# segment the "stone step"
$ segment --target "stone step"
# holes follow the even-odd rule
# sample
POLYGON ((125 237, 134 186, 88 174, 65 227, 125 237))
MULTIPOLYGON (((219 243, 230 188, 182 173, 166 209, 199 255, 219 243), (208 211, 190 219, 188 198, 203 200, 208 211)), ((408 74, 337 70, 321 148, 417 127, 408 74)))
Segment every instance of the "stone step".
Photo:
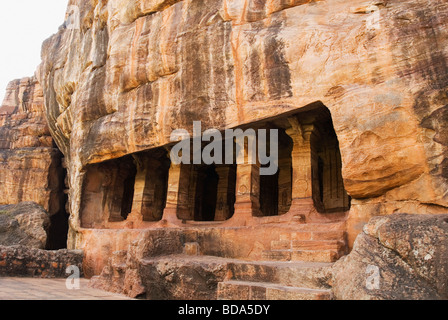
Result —
POLYGON ((285 261, 283 262, 291 261, 291 250, 266 250, 268 251, 263 251, 262 256, 262 257, 264 260, 275 261, 285 261))
POLYGON ((340 251, 344 249, 345 245, 344 241, 332 240, 308 241, 296 241, 296 240, 291 242, 292 246, 291 249, 294 250, 335 250, 339 252, 340 251))
POLYGON ((334 262, 338 260, 343 254, 335 250, 271 250, 263 252, 263 259, 269 260, 280 261, 297 261, 320 262, 334 262))
POLYGON ((257 262, 239 261, 229 262, 229 269, 231 272, 231 278, 226 278, 229 280, 257 282, 278 284, 296 287, 302 287, 318 289, 326 289, 330 287, 329 282, 331 275, 331 269, 332 263, 308 262, 300 262, 264 261, 257 262))
POLYGON ((291 256, 291 261, 300 261, 321 262, 336 262, 342 255, 336 250, 293 250, 291 256))
POLYGON ((197 256, 201 254, 200 246, 199 243, 195 242, 184 243, 184 254, 190 256, 197 256))
POLYGON ((332 300, 332 294, 330 289, 313 289, 287 286, 269 283, 265 283, 244 281, 239 281, 229 280, 231 281, 220 282, 218 285, 218 300, 332 300))
MULTIPOLYGON (((344 231, 314 231, 316 232, 312 232, 312 235, 311 240, 339 240, 346 241, 347 235, 348 234, 344 231)), ((299 240, 301 239, 296 239, 299 240)))
MULTIPOLYGON (((217 297, 218 284, 222 282, 234 281, 238 282, 267 283, 278 286, 295 287, 322 290, 330 289, 331 271, 332 263, 320 263, 297 261, 292 262, 272 261, 251 261, 211 256, 193 256, 183 254, 154 257, 150 257, 140 260, 142 273, 158 275, 152 281, 156 284, 147 294, 147 299, 176 298, 179 291, 190 292, 192 299, 199 300, 204 299, 205 294, 217 297), (188 275, 189 279, 184 283, 179 284, 183 290, 174 287, 171 278, 158 274, 163 270, 172 270, 173 278, 178 279, 183 275, 188 275), (207 284, 203 283, 206 278, 207 284)), ((268 296, 272 297, 273 293, 268 296)))
POLYGON ((271 241, 271 250, 286 250, 290 249, 295 250, 334 250, 341 251, 345 249, 345 242, 338 240, 321 240, 317 241, 309 240, 280 240, 276 241, 271 241))
POLYGON ((304 231, 285 233, 280 233, 280 240, 284 241, 287 240, 296 240, 301 241, 312 240, 316 241, 321 240, 346 240, 346 232, 338 230, 320 231, 317 230, 313 231, 309 231, 304 231))
POLYGON ((275 240, 271 242, 271 249, 274 250, 287 250, 292 248, 292 241, 290 240, 275 240))
MULTIPOLYGON (((299 224, 294 226, 294 229, 290 229, 291 233, 298 232, 327 232, 336 231, 340 232, 346 230, 346 227, 345 222, 339 222, 335 223, 309 223, 299 224)), ((290 230, 285 230, 286 233, 290 230)))

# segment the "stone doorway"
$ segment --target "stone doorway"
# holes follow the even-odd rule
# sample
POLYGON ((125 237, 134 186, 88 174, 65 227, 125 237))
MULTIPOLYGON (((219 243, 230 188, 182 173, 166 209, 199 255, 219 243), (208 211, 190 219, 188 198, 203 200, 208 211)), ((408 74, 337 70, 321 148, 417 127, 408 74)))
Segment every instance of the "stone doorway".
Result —
POLYGON ((293 195, 292 206, 296 208, 312 205, 317 212, 329 218, 331 213, 346 213, 350 208, 350 198, 345 189, 342 174, 342 162, 338 139, 333 125, 330 110, 321 103, 316 103, 308 110, 288 118, 289 127, 286 131, 293 141, 292 157, 293 167, 293 195))
POLYGON ((168 156, 168 152, 164 148, 160 148, 151 151, 140 153, 134 155, 134 160, 137 166, 137 172, 134 186, 133 209, 133 218, 147 222, 156 222, 161 220, 166 206, 169 172, 171 162, 168 156))
POLYGON ((81 205, 81 225, 85 228, 101 228, 105 226, 106 222, 119 222, 125 220, 128 216, 132 209, 134 188, 133 183, 135 180, 137 169, 132 156, 127 156, 122 158, 108 161, 103 163, 92 165, 88 167, 85 175, 81 205))

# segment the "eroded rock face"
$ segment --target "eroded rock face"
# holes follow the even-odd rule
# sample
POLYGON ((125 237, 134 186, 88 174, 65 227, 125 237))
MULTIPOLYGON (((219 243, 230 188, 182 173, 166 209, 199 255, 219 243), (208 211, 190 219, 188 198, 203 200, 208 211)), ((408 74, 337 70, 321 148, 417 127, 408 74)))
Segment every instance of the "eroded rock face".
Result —
POLYGON ((342 157, 344 186, 353 200, 347 225, 350 244, 372 216, 397 212, 446 213, 448 208, 446 167, 447 160, 446 109, 447 51, 446 46, 448 6, 444 0, 370 1, 260 1, 240 0, 182 1, 70 0, 69 5, 80 9, 71 11, 71 17, 79 11, 79 26, 66 25, 43 45, 43 60, 37 76, 43 88, 50 129, 60 148, 70 160, 70 206, 72 214, 70 244, 75 248, 80 228, 79 217, 85 166, 167 144, 172 130, 182 128, 191 130, 193 120, 202 121, 203 127, 223 129, 275 116, 320 101, 330 110, 342 157))
POLYGON ((401 299, 411 299, 415 300, 430 299, 448 299, 448 215, 417 215, 395 214, 390 216, 373 218, 364 228, 364 232, 359 235, 355 243, 353 251, 347 256, 338 261, 333 268, 334 277, 332 285, 336 299, 401 299))
POLYGON ((49 129, 44 106, 44 99, 42 89, 35 77, 31 77, 13 81, 9 84, 4 101, 0 109, 0 205, 17 204, 30 201, 39 204, 50 214, 52 222, 48 242, 48 249, 55 249, 66 248, 68 223, 68 217, 66 211, 66 174, 63 156, 55 144, 49 129))
POLYGON ((85 268, 87 276, 102 274, 97 286, 138 296, 154 281, 164 281, 169 294, 154 288, 154 297, 185 297, 207 285, 207 278, 223 281, 222 267, 190 266, 188 260, 168 262, 158 256, 182 253, 186 243, 197 243, 203 255, 259 260, 271 249, 295 258, 311 259, 299 251, 302 241, 320 240, 306 245, 323 250, 322 241, 341 241, 345 249, 347 230, 349 247, 371 217, 383 215, 367 225, 355 244, 352 254, 336 265, 334 289, 337 298, 446 298, 445 271, 444 254, 437 254, 446 243, 442 218, 430 214, 448 214, 447 145, 447 35, 448 4, 444 0, 368 1, 183 0, 70 0, 67 18, 60 30, 43 44, 42 61, 35 77, 12 82, 0 112, 0 204, 36 201, 51 213, 64 213, 62 161, 53 140, 67 158, 70 222, 69 247, 86 249, 85 268), (281 128, 284 137, 282 155, 283 174, 276 177, 279 190, 269 189, 257 174, 257 165, 237 166, 213 172, 229 183, 220 189, 220 220, 226 220, 215 229, 198 227, 198 239, 188 240, 197 215, 190 204, 199 202, 194 185, 208 171, 167 164, 171 132, 177 128, 192 132, 193 121, 202 121, 202 128, 227 129, 260 123, 281 128), (365 271, 372 266, 380 271, 383 287, 372 293, 366 286, 365 271), (182 276, 172 276, 171 271, 178 268, 197 285, 178 292, 182 276), (326 223, 317 230, 299 231, 298 225, 311 222, 326 223), (423 217, 390 216, 397 211, 430 215, 423 217), (264 216, 263 207, 285 216, 264 216), (279 234, 280 225, 292 227, 287 234, 279 234), (231 228, 247 226, 239 235, 231 228), (270 204, 262 202, 277 191, 270 204), (329 230, 331 221, 338 224, 337 230, 329 230), (273 231, 259 227, 271 224, 273 231))
POLYGON ((54 145, 47 123, 44 107, 42 90, 36 79, 32 77, 13 81, 9 84, 5 98, 0 110, 0 204, 17 204, 21 202, 32 201, 42 206, 53 215, 61 210, 61 204, 58 199, 63 188, 64 180, 61 181, 61 154, 54 145))
POLYGON ((49 215, 44 209, 44 208, 33 202, 27 202, 16 205, 0 206, 0 245, 5 246, 21 245, 32 248, 41 249, 45 249, 47 244, 47 235, 50 225, 50 219, 49 215))

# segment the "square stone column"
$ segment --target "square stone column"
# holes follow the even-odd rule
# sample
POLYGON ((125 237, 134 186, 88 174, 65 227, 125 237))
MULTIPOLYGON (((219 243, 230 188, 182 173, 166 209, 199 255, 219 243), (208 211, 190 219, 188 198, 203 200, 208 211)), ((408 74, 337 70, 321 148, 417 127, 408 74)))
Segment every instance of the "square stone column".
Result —
POLYGON ((236 192, 236 198, 234 219, 249 219, 255 216, 260 216, 260 204, 259 200, 260 192, 260 165, 258 164, 239 164, 237 167, 236 192))
POLYGON ((191 165, 179 164, 171 164, 168 181, 167 202, 162 219, 171 222, 177 222, 181 219, 189 217, 190 213, 189 206, 189 187, 190 181, 191 165))
POLYGON ((143 214, 145 203, 145 198, 144 194, 147 184, 147 180, 148 168, 145 161, 140 158, 134 157, 136 163, 137 171, 135 179, 134 190, 134 195, 132 207, 132 211, 128 218, 129 221, 143 221, 143 214))
POLYGON ((296 118, 289 119, 291 126, 292 127, 285 132, 290 136, 293 141, 292 162, 292 203, 291 210, 300 210, 303 208, 308 208, 313 205, 313 184, 312 163, 313 159, 311 141, 315 129, 314 125, 301 125, 296 118))
POLYGON ((344 187, 344 183, 341 170, 342 169, 342 165, 340 153, 338 146, 338 142, 333 140, 334 141, 327 141, 321 151, 315 155, 316 159, 321 162, 321 172, 316 174, 319 187, 319 173, 320 175, 322 190, 318 189, 319 193, 322 197, 316 200, 321 201, 321 209, 325 211, 328 210, 332 211, 336 210, 343 211, 348 210, 350 203, 349 197, 344 187))
POLYGON ((135 159, 137 167, 137 172, 135 181, 133 206, 132 212, 128 220, 137 221, 157 221, 161 218, 162 212, 160 212, 162 204, 165 199, 160 199, 165 197, 163 178, 166 167, 163 167, 162 161, 154 158, 149 155, 137 155, 135 159))

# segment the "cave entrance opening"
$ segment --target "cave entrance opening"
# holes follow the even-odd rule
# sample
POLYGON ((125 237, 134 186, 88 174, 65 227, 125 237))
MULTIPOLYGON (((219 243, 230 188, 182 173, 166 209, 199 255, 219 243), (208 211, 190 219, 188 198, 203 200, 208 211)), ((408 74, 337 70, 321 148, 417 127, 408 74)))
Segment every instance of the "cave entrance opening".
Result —
POLYGON ((129 221, 155 222, 172 213, 180 220, 186 222, 216 222, 230 220, 238 210, 245 211, 251 210, 251 214, 256 217, 273 217, 301 211, 324 213, 346 213, 350 208, 350 198, 345 190, 342 175, 342 163, 338 140, 329 111, 321 102, 310 106, 301 111, 246 125, 246 127, 255 129, 266 129, 267 136, 265 149, 267 158, 271 158, 271 144, 276 142, 278 149, 278 170, 272 175, 263 175, 258 170, 264 169, 260 162, 247 164, 237 164, 235 147, 234 164, 220 164, 225 162, 206 164, 171 163, 169 156, 170 147, 163 147, 88 166, 85 173, 80 214, 82 228, 96 228, 121 227, 110 223, 129 221), (269 135, 273 134, 270 129, 276 129, 278 140, 272 139, 269 135))
POLYGON ((180 214, 179 219, 187 221, 205 222, 220 221, 225 221, 231 218, 235 211, 234 207, 236 199, 236 165, 186 165, 190 171, 188 180, 184 187, 188 184, 188 199, 185 210, 180 214))
POLYGON ((98 164, 91 165, 87 168, 82 191, 81 214, 81 221, 82 227, 89 228, 99 228, 103 227, 105 222, 119 222, 125 220, 132 210, 134 189, 134 185, 137 169, 132 156, 127 156, 122 158, 108 161, 98 164))
POLYGON ((342 172, 342 161, 338 139, 333 124, 329 110, 326 108, 321 108, 316 111, 314 129, 310 139, 311 151, 312 178, 313 192, 313 199, 314 205, 319 213, 326 213, 345 212, 350 209, 351 200, 344 187, 342 172))
POLYGON ((55 143, 52 157, 52 162, 49 169, 49 176, 48 185, 51 189, 49 206, 50 222, 50 226, 47 232, 47 237, 46 250, 58 250, 67 248, 67 244, 69 225, 68 194, 67 171, 63 154, 59 150, 55 143))
POLYGON ((167 200, 168 178, 171 163, 166 150, 161 148, 149 151, 141 152, 101 163, 88 166, 83 184, 81 208, 81 225, 85 228, 105 228, 107 224, 125 221, 132 215, 134 219, 149 222, 161 221, 167 200))

